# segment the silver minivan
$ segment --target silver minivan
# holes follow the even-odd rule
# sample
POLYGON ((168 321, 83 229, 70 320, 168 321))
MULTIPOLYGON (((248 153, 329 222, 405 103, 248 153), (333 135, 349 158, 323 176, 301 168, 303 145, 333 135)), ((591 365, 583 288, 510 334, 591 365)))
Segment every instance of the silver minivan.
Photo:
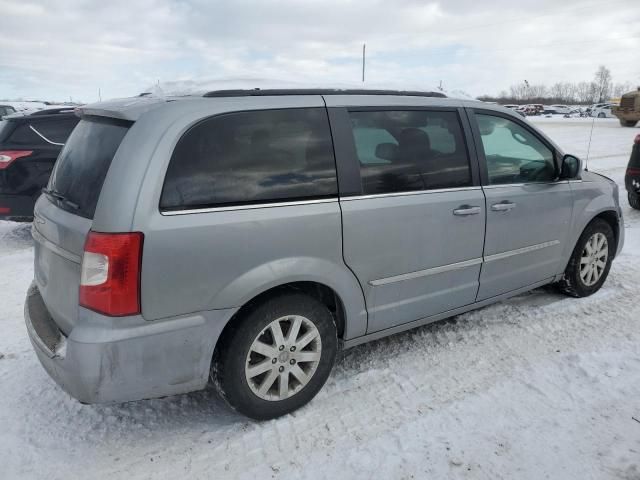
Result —
POLYGON ((603 285, 614 257, 622 248, 624 232, 616 183, 582 168, 580 160, 568 154, 515 112, 502 107, 425 92, 324 90, 239 90, 176 98, 141 97, 100 103, 79 108, 80 121, 60 155, 48 186, 34 208, 35 278, 26 298, 25 315, 29 335, 42 365, 63 389, 83 403, 131 401, 201 390, 211 381, 234 409, 258 420, 290 413, 312 399, 326 381, 339 350, 481 307, 548 283, 576 298, 593 294, 603 285))

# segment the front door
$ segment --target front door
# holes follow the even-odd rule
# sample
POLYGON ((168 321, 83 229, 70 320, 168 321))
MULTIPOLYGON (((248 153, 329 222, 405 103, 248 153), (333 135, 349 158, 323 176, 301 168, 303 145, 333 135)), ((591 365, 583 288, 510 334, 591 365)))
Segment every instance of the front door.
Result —
POLYGON ((477 293, 484 238, 485 216, 484 196, 479 184, 478 168, 470 161, 459 110, 455 109, 413 109, 387 108, 349 111, 343 126, 352 130, 352 159, 358 171, 358 194, 341 198, 343 225, 344 259, 358 278, 364 291, 369 315, 368 332, 374 332, 423 318, 474 302, 477 293))
POLYGON ((473 128, 477 140, 483 186, 486 198, 487 221, 483 263, 477 300, 482 300, 546 280, 563 271, 562 255, 567 239, 572 212, 572 195, 568 180, 557 180, 558 170, 554 148, 525 123, 492 111, 477 110, 471 115, 473 128))

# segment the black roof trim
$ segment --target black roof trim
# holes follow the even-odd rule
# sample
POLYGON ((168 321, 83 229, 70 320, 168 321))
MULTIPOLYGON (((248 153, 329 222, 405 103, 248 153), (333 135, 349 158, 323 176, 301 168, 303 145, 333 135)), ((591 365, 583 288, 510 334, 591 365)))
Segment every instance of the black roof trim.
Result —
POLYGON ((56 115, 61 114, 75 113, 75 109, 78 107, 67 107, 63 108, 55 108, 39 110, 28 114, 30 116, 56 115))
POLYGON ((296 95, 386 95, 446 98, 446 95, 440 92, 407 91, 399 90, 378 90, 356 89, 278 89, 239 89, 217 90, 208 92, 203 95, 205 97, 231 97, 254 96, 273 96, 296 95))

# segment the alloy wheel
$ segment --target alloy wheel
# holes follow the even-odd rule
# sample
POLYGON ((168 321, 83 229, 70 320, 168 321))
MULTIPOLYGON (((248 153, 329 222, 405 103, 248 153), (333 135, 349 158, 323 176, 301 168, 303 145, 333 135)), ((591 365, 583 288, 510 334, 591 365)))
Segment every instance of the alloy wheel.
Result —
POLYGON ((598 232, 592 235, 586 243, 581 255, 579 272, 581 281, 587 286, 591 286, 597 283, 602 276, 607 264, 608 254, 608 244, 606 236, 602 233, 598 232))
POLYGON ((297 315, 291 315, 278 318, 270 323, 254 340, 250 347, 245 364, 245 377, 252 392, 261 399, 272 401, 278 401, 286 399, 296 394, 306 386, 314 375, 321 357, 322 345, 320 334, 316 326, 308 318, 297 315))

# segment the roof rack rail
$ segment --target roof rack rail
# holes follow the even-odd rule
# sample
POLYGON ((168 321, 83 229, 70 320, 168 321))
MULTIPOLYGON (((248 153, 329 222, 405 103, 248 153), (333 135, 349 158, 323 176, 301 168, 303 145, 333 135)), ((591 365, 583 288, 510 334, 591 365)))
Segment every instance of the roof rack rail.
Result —
POLYGON ((273 96, 296 95, 387 95, 406 96, 433 97, 446 98, 446 95, 440 92, 424 91, 386 90, 362 89, 331 89, 323 88, 291 89, 264 89, 257 88, 253 89, 238 89, 216 90, 205 93, 202 97, 231 97, 254 96, 273 96))

